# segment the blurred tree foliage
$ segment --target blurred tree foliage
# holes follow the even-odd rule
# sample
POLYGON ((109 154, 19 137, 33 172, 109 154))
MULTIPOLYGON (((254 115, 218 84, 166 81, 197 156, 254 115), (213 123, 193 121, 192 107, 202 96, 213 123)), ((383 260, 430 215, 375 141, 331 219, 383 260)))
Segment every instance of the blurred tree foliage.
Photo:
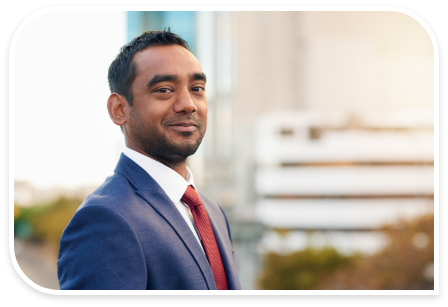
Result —
POLYGON ((14 237, 41 242, 45 241, 54 246, 56 255, 58 252, 59 241, 63 231, 81 203, 78 199, 68 199, 62 197, 52 203, 35 205, 31 207, 21 207, 15 203, 14 210, 14 237))
POLYGON ((330 248, 326 248, 319 250, 308 248, 304 250, 284 255, 273 253, 268 253, 265 258, 263 271, 260 276, 259 283, 262 289, 301 290, 307 289, 346 290, 427 290, 434 289, 434 214, 419 217, 408 221, 402 220, 395 224, 382 227, 377 230, 384 233, 388 239, 388 244, 381 250, 370 256, 355 255, 351 256, 345 256, 330 248))
POLYGON ((266 255, 264 271, 260 277, 260 284, 262 289, 269 290, 300 290, 313 289, 318 286, 319 282, 337 269, 343 268, 351 265, 358 258, 355 256, 344 256, 340 254, 333 248, 327 247, 328 248, 318 249, 308 248, 304 250, 284 255, 271 252, 266 255))
POLYGON ((319 289, 355 289, 410 290, 429 290, 434 289, 433 275, 434 273, 434 215, 426 215, 410 221, 401 221, 397 224, 383 227, 379 230, 384 232, 389 239, 389 243, 384 249, 360 262, 346 270, 337 272, 319 284, 319 289))

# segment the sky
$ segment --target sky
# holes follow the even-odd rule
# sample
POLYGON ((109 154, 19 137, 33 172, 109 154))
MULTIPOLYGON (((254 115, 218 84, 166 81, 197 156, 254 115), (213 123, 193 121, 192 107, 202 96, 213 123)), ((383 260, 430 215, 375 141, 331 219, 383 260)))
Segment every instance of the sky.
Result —
POLYGON ((40 188, 56 186, 71 188, 86 185, 98 185, 113 172, 123 140, 119 127, 113 124, 109 117, 106 106, 107 100, 110 93, 107 81, 108 67, 125 41, 126 17, 124 12, 49 12, 32 19, 21 32, 13 49, 14 93, 14 180, 25 180, 40 188))
MULTIPOLYGON (((30 20, 18 34, 16 42, 11 50, 12 56, 14 111, 14 180, 29 181, 36 188, 64 187, 73 189, 82 186, 98 186, 112 173, 120 152, 124 145, 123 138, 119 128, 113 124, 107 113, 106 102, 110 92, 107 83, 107 71, 110 64, 126 40, 126 13, 118 11, 101 12, 64 11, 66 12, 48 12, 30 20)), ((327 101, 329 96, 334 96, 330 89, 332 84, 338 87, 333 76, 329 78, 326 91, 320 91, 323 81, 321 73, 316 83, 318 87, 318 100, 327 101)), ((351 86, 354 80, 348 78, 351 88, 358 88, 362 102, 368 96, 360 85, 351 86)), ((418 78, 416 88, 423 88, 424 79, 418 78)), ((415 92, 408 89, 400 92, 415 96, 415 92)), ((343 90, 336 97, 347 100, 343 90)), ((359 71, 366 68, 360 63, 355 65, 359 71)), ((317 56, 319 62, 326 56, 317 56)))

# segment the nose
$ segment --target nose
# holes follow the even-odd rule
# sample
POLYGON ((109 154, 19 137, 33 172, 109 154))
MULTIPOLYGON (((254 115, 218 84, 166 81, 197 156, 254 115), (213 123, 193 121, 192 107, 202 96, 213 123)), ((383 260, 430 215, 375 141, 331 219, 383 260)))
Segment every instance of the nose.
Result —
POLYGON ((197 107, 191 95, 191 92, 186 88, 178 92, 178 96, 175 102, 174 107, 174 111, 177 113, 182 112, 189 113, 193 113, 197 111, 197 107))

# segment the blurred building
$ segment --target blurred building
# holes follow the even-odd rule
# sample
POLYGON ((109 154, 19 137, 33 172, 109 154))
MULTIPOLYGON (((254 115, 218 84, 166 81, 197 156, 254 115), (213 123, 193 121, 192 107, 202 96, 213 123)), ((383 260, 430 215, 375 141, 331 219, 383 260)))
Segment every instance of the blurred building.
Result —
POLYGON ((243 289, 254 289, 261 256, 268 248, 283 251, 302 248, 308 244, 330 244, 347 252, 355 250, 373 252, 384 244, 381 237, 371 229, 401 216, 408 217, 433 210, 434 181, 434 140, 433 136, 434 76, 434 52, 429 36, 419 23, 405 14, 393 12, 161 12, 127 12, 128 41, 146 30, 160 30, 168 26, 188 41, 207 76, 207 95, 209 107, 209 121, 206 136, 197 153, 188 160, 200 189, 222 205, 232 225, 235 253, 243 289), (272 229, 289 229, 289 235, 280 238, 272 229))
POLYGON ((387 223, 396 223, 400 218, 407 219, 433 212, 434 190, 434 151, 433 112, 362 113, 355 117, 342 113, 322 113, 299 111, 269 113, 259 119, 256 126, 255 183, 257 198, 255 209, 260 220, 271 229, 288 229, 291 233, 284 239, 275 232, 267 232, 265 238, 265 249, 288 251, 305 248, 308 244, 320 247, 326 244, 336 247, 340 252, 347 253, 356 252, 373 253, 385 244, 385 238, 375 230, 387 223))

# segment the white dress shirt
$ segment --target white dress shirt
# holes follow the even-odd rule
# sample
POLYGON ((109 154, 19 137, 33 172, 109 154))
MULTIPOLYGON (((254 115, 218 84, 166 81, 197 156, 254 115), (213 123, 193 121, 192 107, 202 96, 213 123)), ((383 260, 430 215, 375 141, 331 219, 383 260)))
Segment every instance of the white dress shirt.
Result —
POLYGON ((182 176, 172 169, 165 165, 147 156, 141 154, 129 148, 125 147, 123 153, 147 172, 161 187, 176 207, 196 238, 203 251, 204 251, 196 228, 192 214, 188 206, 181 199, 188 186, 191 185, 196 189, 191 171, 187 166, 186 181, 182 176))

